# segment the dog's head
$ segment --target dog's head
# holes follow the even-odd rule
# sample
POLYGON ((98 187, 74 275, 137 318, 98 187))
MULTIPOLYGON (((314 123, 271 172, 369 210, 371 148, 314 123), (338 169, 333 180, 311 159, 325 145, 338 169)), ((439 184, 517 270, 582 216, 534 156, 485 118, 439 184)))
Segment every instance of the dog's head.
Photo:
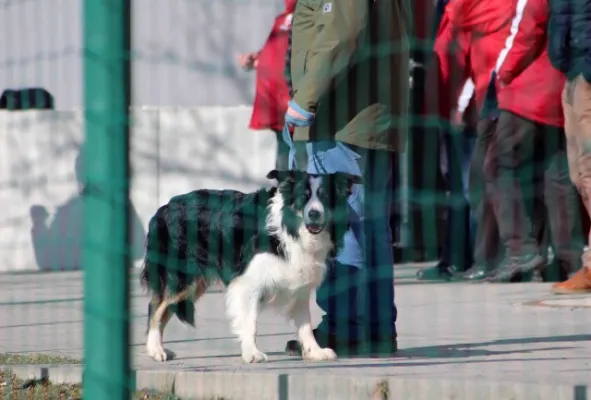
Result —
POLYGON ((280 171, 274 170, 268 173, 267 178, 278 180, 278 191, 283 198, 284 212, 283 224, 286 225, 303 223, 308 231, 314 235, 318 235, 330 227, 347 227, 349 218, 347 201, 352 192, 353 185, 362 183, 362 177, 340 172, 324 175, 314 175, 299 171, 280 171))

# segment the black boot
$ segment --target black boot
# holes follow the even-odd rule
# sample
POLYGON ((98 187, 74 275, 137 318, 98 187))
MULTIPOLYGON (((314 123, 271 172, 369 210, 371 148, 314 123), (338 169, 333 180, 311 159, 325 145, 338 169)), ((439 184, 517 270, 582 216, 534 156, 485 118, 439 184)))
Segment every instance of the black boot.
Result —
POLYGON ((417 279, 421 281, 451 281, 453 277, 454 272, 454 268, 445 264, 440 262, 439 264, 433 267, 425 268, 420 269, 416 274, 417 279))
POLYGON ((486 265, 480 264, 476 264, 467 270, 463 272, 454 274, 454 280, 463 281, 481 281, 487 278, 490 274, 490 273, 486 265))
POLYGON ((519 275, 523 276, 527 276, 537 270, 544 268, 547 262, 545 258, 539 254, 530 254, 528 255, 506 257, 501 263, 498 268, 495 269, 491 275, 486 278, 486 282, 501 283, 506 283, 510 282, 519 275))

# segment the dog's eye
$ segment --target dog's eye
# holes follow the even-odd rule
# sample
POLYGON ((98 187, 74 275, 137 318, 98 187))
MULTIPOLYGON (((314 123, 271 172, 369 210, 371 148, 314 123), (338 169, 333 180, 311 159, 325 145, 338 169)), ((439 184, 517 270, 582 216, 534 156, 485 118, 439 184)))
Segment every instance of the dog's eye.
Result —
POLYGON ((311 197, 311 191, 308 187, 306 190, 305 188, 305 195, 307 198, 311 197))

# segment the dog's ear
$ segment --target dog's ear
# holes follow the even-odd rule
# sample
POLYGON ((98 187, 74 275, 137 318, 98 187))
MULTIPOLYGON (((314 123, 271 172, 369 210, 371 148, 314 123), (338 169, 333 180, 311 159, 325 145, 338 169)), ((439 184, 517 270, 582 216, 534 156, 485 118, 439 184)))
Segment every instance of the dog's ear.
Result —
POLYGON ((340 172, 338 172, 334 175, 342 182, 346 182, 346 185, 347 195, 350 195, 352 192, 352 186, 355 184, 363 184, 364 179, 360 176, 352 174, 340 172))
POLYGON ((306 175, 306 172, 302 171, 295 170, 285 171, 271 170, 267 175, 267 179, 276 179, 279 183, 287 181, 290 182, 295 182, 296 180, 305 179, 306 175))
POLYGON ((266 176, 267 179, 274 180, 272 179, 278 180, 278 178, 280 171, 273 169, 275 170, 271 170, 266 176))

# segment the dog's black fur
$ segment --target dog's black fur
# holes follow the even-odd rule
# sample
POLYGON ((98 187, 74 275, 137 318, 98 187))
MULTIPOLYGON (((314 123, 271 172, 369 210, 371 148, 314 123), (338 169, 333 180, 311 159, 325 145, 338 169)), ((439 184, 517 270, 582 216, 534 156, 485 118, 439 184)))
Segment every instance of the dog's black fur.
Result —
MULTIPOLYGON (((283 197, 282 223, 287 232, 296 239, 302 220, 301 213, 310 196, 308 173, 293 171, 286 172, 271 171, 267 177, 278 181, 278 186, 248 194, 233 190, 198 190, 172 198, 169 203, 159 208, 150 221, 147 237, 145 262, 140 279, 143 286, 148 287, 160 298, 166 294, 178 293, 186 288, 197 278, 204 278, 208 283, 219 278, 225 285, 244 272, 250 261, 257 253, 268 252, 284 258, 279 236, 268 233, 266 223, 269 203, 277 193, 283 197)), ((347 198, 353 183, 361 183, 361 178, 342 173, 338 173, 325 176, 323 183, 325 198, 321 199, 331 214, 329 230, 335 251, 341 247, 343 236, 348 227, 348 209, 347 198)), ((194 302, 186 300, 179 303, 173 311, 181 321, 194 325, 194 302)))

